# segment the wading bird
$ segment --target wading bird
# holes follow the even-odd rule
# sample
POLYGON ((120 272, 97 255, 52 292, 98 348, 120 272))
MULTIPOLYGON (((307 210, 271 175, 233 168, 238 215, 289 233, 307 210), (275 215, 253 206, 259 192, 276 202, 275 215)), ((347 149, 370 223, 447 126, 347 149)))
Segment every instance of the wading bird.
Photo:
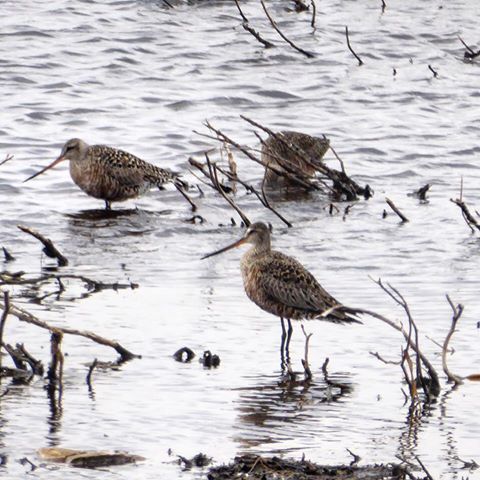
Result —
MULTIPOLYGON (((268 137, 262 145, 261 157, 263 162, 271 165, 277 168, 281 171, 288 171, 301 177, 314 178, 316 171, 315 164, 320 164, 323 157, 329 148, 330 142, 326 137, 314 137, 300 132, 290 131, 282 131, 268 137)), ((265 185, 270 188, 293 186, 294 184, 291 180, 276 173, 271 169, 266 168, 265 173, 265 185)))
POLYGON ((24 182, 29 181, 65 160, 70 160, 70 174, 73 180, 84 192, 93 197, 103 199, 107 210, 111 210, 111 203, 123 201, 141 196, 154 187, 162 188, 165 183, 171 182, 190 203, 194 208, 194 205, 183 190, 185 184, 179 179, 177 175, 169 171, 153 165, 127 152, 111 147, 100 145, 89 145, 80 139, 75 138, 66 142, 62 149, 59 157, 53 162, 38 172, 28 178, 24 182))
POLYGON ((289 345, 292 332, 291 320, 314 319, 324 320, 336 323, 361 323, 359 320, 339 309, 342 305, 325 290, 305 267, 295 259, 280 252, 271 249, 271 241, 269 228, 263 222, 256 222, 249 226, 244 236, 239 240, 219 250, 204 256, 203 259, 219 254, 246 243, 253 245, 243 256, 241 262, 241 271, 245 290, 248 297, 262 309, 280 318, 282 327, 282 341, 281 345, 282 367, 285 351, 288 367, 289 359, 289 345), (288 333, 285 329, 284 319, 288 320, 288 333))

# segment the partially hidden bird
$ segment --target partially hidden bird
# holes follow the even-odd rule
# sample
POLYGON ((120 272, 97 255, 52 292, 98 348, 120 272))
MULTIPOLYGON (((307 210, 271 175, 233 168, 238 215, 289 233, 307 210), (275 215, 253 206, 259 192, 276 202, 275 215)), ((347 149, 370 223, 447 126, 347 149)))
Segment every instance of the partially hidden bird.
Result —
POLYGON ((190 203, 194 208, 194 205, 184 191, 186 183, 179 179, 178 175, 170 171, 151 164, 125 151, 107 146, 101 145, 90 145, 78 138, 74 138, 67 141, 64 145, 58 158, 38 172, 32 175, 23 182, 26 182, 49 170, 64 160, 70 160, 70 175, 73 180, 84 192, 93 197, 104 200, 106 209, 110 211, 112 202, 119 202, 138 197, 155 187, 162 189, 164 184, 171 182, 190 203))
POLYGON ((324 320, 336 323, 362 323, 354 316, 342 310, 342 305, 323 288, 312 274, 296 259, 271 248, 271 237, 269 228, 265 223, 257 222, 250 225, 241 239, 221 249, 202 257, 204 259, 219 254, 249 242, 253 246, 244 254, 241 260, 241 270, 245 291, 250 300, 264 310, 280 318, 282 327, 282 341, 281 345, 282 365, 285 351, 289 363, 288 349, 292 332, 291 320, 314 319, 324 320), (284 319, 288 320, 288 334, 285 329, 284 319))
MULTIPOLYGON (((314 177, 316 172, 316 165, 320 165, 325 154, 330 146, 330 141, 325 137, 317 137, 294 131, 281 131, 269 136, 262 144, 261 157, 263 163, 272 166, 277 170, 281 172, 289 172, 302 178, 310 179, 314 177)), ((266 167, 264 179, 266 186, 270 188, 287 187, 296 185, 288 178, 277 174, 273 169, 266 167)))

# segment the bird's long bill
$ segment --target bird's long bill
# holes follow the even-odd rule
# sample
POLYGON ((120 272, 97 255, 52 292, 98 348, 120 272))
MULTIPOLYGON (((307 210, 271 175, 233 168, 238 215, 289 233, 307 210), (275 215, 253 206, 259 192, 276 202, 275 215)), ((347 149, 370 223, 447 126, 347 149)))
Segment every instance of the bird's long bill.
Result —
POLYGON ((38 172, 27 178, 23 183, 24 183, 40 175, 46 171, 52 168, 62 161, 66 159, 65 158, 64 156, 60 156, 54 161, 50 164, 38 172))
POLYGON ((235 242, 234 243, 222 248, 221 249, 201 257, 202 260, 218 254, 220 254, 224 252, 239 246, 246 242, 246 238, 241 238, 241 239, 235 242))

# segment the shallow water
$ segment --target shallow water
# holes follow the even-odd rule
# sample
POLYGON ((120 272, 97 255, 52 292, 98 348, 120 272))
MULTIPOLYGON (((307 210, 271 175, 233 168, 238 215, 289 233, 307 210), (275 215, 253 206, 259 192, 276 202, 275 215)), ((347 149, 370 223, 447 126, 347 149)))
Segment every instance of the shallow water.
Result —
MULTIPOLYGON (((450 367, 460 374, 479 373, 478 238, 470 233, 452 199, 458 196, 462 176, 464 198, 473 208, 479 204, 479 63, 464 63, 459 33, 467 43, 476 41, 478 4, 474 1, 408 3, 391 0, 383 14, 377 2, 318 1, 317 30, 312 34, 309 13, 293 13, 288 2, 269 2, 269 9, 286 35, 317 56, 309 60, 287 47, 270 27, 257 2, 245 2, 244 9, 253 26, 278 47, 265 51, 242 27, 232 2, 176 2, 171 10, 161 1, 81 1, 5 1, 0 32, 1 99, 0 158, 10 152, 15 158, 0 167, 0 242, 18 259, 3 268, 35 275, 56 264, 42 255, 39 243, 15 228, 20 222, 49 235, 71 261, 61 272, 81 274, 107 282, 138 282, 138 290, 103 291, 86 296, 82 283, 70 281, 63 295, 46 297, 40 304, 29 301, 30 289, 11 287, 14 302, 53 324, 91 330, 117 341, 142 357, 110 372, 95 371, 93 395, 85 385, 86 362, 115 359, 111 351, 83 339, 65 337, 65 384, 61 411, 53 412, 41 379, 28 386, 12 386, 0 403, 0 453, 8 458, 1 467, 3 478, 18 478, 31 468, 17 461, 26 456, 38 465, 35 450, 45 446, 125 450, 148 458, 142 465, 92 471, 40 468, 30 475, 43 478, 194 478, 199 472, 181 472, 174 455, 192 456, 201 451, 222 463, 240 452, 279 453, 330 464, 351 462, 347 447, 368 463, 396 461, 395 455, 419 456, 435 478, 480 478, 479 473, 462 470, 462 459, 479 461, 478 385, 469 382, 452 392, 442 376, 442 395, 419 422, 409 423, 400 368, 382 364, 367 352, 375 350, 388 359, 399 359, 401 342, 395 331, 369 318, 361 326, 338 326, 315 321, 304 324, 311 337, 310 362, 316 379, 310 389, 280 389, 279 322, 250 303, 243 292, 239 270, 239 250, 201 262, 200 256, 241 236, 241 228, 228 226, 235 213, 206 186, 204 199, 192 193, 206 222, 191 225, 189 207, 172 188, 117 206, 125 214, 105 216, 101 202, 86 196, 73 184, 64 165, 24 185, 21 181, 56 157, 62 144, 71 136, 119 147, 154 163, 180 171, 191 184, 198 181, 186 171, 190 154, 202 161, 204 151, 219 145, 193 133, 207 119, 237 140, 254 147, 258 142, 241 113, 275 129, 288 128, 328 137, 356 180, 376 190, 373 199, 357 202, 348 215, 328 214, 328 200, 320 195, 274 204, 295 226, 290 230, 240 188, 236 200, 250 217, 273 223, 275 247, 300 259, 338 300, 403 319, 401 311, 368 277, 383 278, 404 293, 420 328, 423 349, 441 371, 439 348, 424 336, 443 342, 450 325, 451 312, 444 294, 466 306, 454 338, 450 367), (185 344, 200 354, 208 349, 222 357, 219 369, 206 371, 195 359, 190 365, 176 363, 171 355, 185 344), (382 219, 385 195, 391 198, 411 221, 402 225, 393 213, 382 219), (366 64, 359 68, 345 46, 344 27, 348 23, 352 44, 366 64), (427 204, 406 195, 427 183, 433 184, 427 204), (328 384, 320 371, 326 357, 330 357, 328 384), (436 79, 428 69, 429 63, 440 74, 436 79)), ((33 354, 48 363, 48 335, 9 316, 4 336, 7 343, 22 341, 33 354)), ((257 183, 263 174, 258 166, 235 152, 241 178, 257 183)), ((291 349, 294 368, 300 371, 305 341, 297 323, 291 349)))

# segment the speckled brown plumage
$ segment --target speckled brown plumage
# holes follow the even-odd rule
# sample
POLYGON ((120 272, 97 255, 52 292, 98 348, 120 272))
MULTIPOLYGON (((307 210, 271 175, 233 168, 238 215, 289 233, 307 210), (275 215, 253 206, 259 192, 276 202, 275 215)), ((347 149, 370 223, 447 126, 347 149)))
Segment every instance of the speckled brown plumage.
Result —
MULTIPOLYGON (((282 159, 295 170, 308 177, 313 177, 315 174, 315 169, 301 158, 303 153, 313 163, 320 162, 327 151, 329 147, 329 140, 324 138, 314 137, 300 132, 288 131, 283 131, 276 134, 282 138, 283 142, 273 136, 269 136, 262 146, 262 161, 280 168, 280 170, 284 170, 281 166, 282 159), (293 151, 298 149, 302 154, 297 154, 293 151), (284 144, 286 142, 291 148, 284 144)), ((278 175, 270 169, 266 168, 265 175, 265 184, 270 187, 281 186, 290 186, 290 181, 278 175)))
POLYGON ((342 305, 326 291, 303 265, 295 259, 280 252, 271 249, 270 231, 264 223, 259 222, 251 224, 243 238, 231 245, 209 255, 207 257, 227 250, 245 243, 250 243, 254 245, 243 255, 241 262, 241 269, 245 290, 249 298, 262 309, 272 314, 282 318, 298 320, 303 319, 319 319, 339 323, 359 323, 355 318, 341 311, 335 310, 325 317, 322 316, 327 309, 342 305))
POLYGON ((59 157, 52 163, 39 172, 31 176, 28 180, 40 174, 64 160, 70 160, 70 173, 73 180, 84 192, 93 197, 105 200, 108 209, 112 202, 122 201, 140 196, 152 188, 157 187, 161 188, 166 182, 182 183, 174 173, 153 165, 125 151, 102 145, 95 145, 91 146, 79 139, 70 139, 64 146, 59 157))

